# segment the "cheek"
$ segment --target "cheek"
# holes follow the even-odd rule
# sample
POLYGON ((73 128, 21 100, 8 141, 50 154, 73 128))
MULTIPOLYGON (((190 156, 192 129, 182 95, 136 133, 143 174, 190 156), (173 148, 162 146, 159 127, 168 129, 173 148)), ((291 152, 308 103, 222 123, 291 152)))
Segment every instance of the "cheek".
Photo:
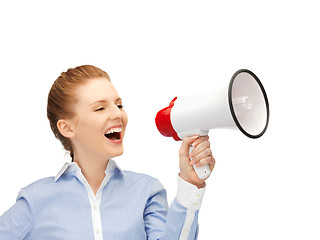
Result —
POLYGON ((128 122, 128 117, 126 113, 127 112, 123 112, 122 119, 122 121, 125 128, 128 122))
POLYGON ((100 126, 97 120, 88 118, 82 118, 81 120, 80 118, 77 127, 77 132, 80 138, 81 137, 86 137, 86 136, 95 134, 98 132, 99 132, 98 126, 100 126))

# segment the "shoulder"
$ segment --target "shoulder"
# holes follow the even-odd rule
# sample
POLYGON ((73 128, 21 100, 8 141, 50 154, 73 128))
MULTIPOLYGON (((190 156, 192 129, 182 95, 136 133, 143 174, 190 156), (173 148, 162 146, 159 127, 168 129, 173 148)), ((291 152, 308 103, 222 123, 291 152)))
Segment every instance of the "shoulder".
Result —
POLYGON ((142 182, 146 183, 151 184, 159 180, 149 175, 143 173, 139 173, 130 171, 124 171, 125 173, 125 179, 130 180, 128 181, 138 182, 142 183, 142 182))
POLYGON ((17 199, 18 200, 21 198, 25 198, 26 200, 30 200, 38 195, 42 194, 53 188, 53 187, 55 183, 54 177, 46 177, 48 178, 43 178, 36 181, 22 188, 19 193, 17 199))
POLYGON ((31 191, 32 190, 36 189, 37 191, 40 188, 45 188, 50 186, 54 184, 55 182, 55 181, 54 177, 45 177, 47 178, 43 178, 36 181, 24 187, 23 189, 27 189, 31 191))
POLYGON ((146 192, 148 192, 152 194, 154 192, 165 191, 165 190, 161 182, 156 178, 146 174, 142 173, 138 173, 130 171, 124 171, 126 175, 124 178, 125 180, 125 182, 131 186, 139 186, 140 189, 146 192))

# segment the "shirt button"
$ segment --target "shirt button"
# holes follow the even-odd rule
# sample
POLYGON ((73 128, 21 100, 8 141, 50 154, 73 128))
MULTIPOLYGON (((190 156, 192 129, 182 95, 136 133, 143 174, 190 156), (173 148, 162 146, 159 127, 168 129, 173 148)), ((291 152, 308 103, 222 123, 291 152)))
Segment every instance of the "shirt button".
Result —
POLYGON ((95 206, 94 204, 93 209, 96 210, 97 208, 96 204, 95 206))
POLYGON ((197 198, 200 198, 201 196, 200 192, 199 194, 198 192, 196 195, 197 198))
POLYGON ((100 234, 101 230, 100 232, 100 229, 97 229, 95 230, 96 234, 100 234))

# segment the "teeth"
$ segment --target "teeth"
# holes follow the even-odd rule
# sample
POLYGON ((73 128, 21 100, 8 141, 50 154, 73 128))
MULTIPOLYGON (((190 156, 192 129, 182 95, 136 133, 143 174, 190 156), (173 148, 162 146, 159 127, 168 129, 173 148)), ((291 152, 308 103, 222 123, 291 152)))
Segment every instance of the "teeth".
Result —
POLYGON ((119 128, 112 128, 105 132, 105 134, 110 134, 116 132, 121 132, 122 131, 122 127, 117 127, 119 128))

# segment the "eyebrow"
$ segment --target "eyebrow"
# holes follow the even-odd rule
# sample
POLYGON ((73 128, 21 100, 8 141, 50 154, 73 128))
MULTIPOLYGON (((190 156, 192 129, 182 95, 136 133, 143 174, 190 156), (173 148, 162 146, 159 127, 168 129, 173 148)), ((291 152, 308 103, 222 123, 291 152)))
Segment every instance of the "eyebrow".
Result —
MULTIPOLYGON (((105 100, 99 100, 97 101, 96 101, 90 104, 90 106, 91 106, 98 103, 105 103, 109 101, 105 100)), ((120 97, 116 99, 115 102, 122 102, 122 100, 120 97)))

